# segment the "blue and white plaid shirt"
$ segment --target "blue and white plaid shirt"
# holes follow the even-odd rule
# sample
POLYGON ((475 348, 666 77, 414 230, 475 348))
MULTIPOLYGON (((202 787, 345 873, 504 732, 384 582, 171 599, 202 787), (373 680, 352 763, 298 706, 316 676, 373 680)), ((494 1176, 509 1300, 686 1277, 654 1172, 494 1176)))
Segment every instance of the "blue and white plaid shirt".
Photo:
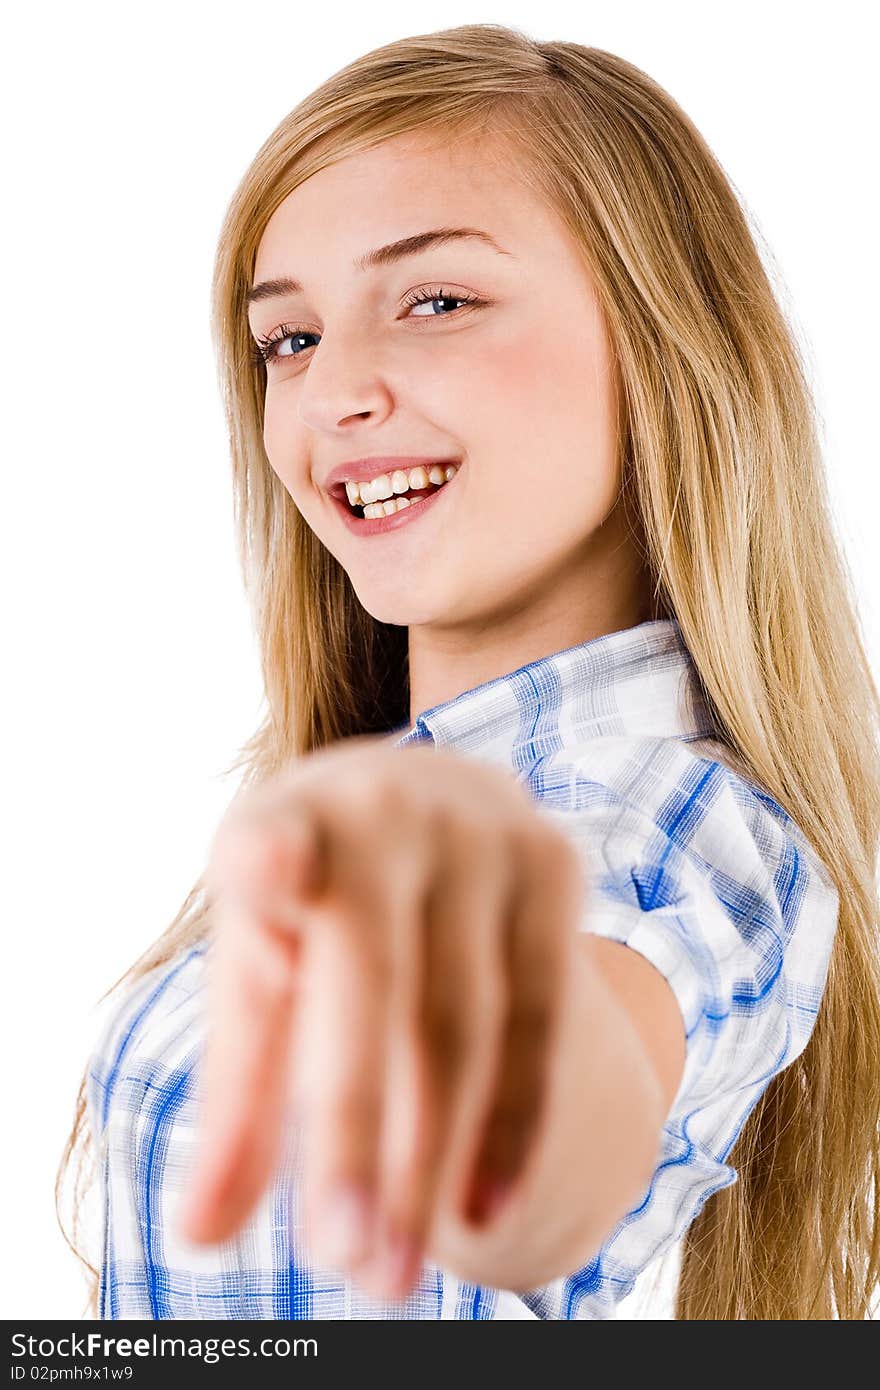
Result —
POLYGON ((638 1276, 677 1242, 709 1196, 737 1179, 726 1159, 748 1115, 771 1079, 805 1048, 820 1005, 838 914, 838 893, 822 862, 781 806, 741 774, 731 749, 715 740, 694 666, 675 620, 662 619, 612 633, 537 660, 422 713, 396 744, 430 741, 510 769, 580 850, 591 889, 581 928, 620 941, 648 958, 669 982, 681 1009, 687 1036, 685 1071, 662 1133, 651 1185, 588 1264, 526 1293, 473 1285, 428 1262, 408 1299, 383 1305, 344 1274, 311 1265, 303 1242, 297 1178, 300 1134, 292 1125, 277 1175, 244 1225, 228 1241, 208 1248, 181 1241, 175 1215, 193 1155, 207 940, 186 949, 112 1000, 90 1063, 88 1099, 102 1182, 103 1230, 99 1317, 114 1319, 469 1319, 518 1318, 584 1319, 613 1317, 638 1276))

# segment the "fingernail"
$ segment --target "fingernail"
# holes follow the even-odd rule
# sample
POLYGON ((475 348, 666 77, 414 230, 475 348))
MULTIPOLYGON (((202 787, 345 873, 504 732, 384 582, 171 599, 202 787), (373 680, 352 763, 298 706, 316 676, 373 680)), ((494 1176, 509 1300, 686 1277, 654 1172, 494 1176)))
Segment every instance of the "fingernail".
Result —
POLYGON ((371 1204, 364 1189, 355 1185, 344 1185, 330 1191, 318 1221, 317 1243, 323 1260, 332 1265, 345 1265, 356 1262, 366 1257, 371 1244, 371 1204))

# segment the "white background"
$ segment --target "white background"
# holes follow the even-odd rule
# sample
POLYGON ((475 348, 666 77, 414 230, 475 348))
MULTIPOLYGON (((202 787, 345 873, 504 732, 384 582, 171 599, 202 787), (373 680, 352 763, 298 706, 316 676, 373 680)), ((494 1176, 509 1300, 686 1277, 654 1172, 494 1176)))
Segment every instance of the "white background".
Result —
POLYGON ((246 166, 277 122, 318 83, 363 52, 404 35, 473 22, 506 22, 540 39, 565 39, 612 50, 650 72, 692 116, 744 200, 784 279, 780 289, 809 359, 825 427, 828 475, 838 525, 859 592, 871 661, 880 670, 877 449, 876 76, 867 5, 617 3, 607 6, 542 3, 337 6, 186 4, 17 6, 6 19, 2 103, 4 220, 3 596, 5 601, 3 904, 4 1115, 2 1317, 82 1317, 86 1284, 56 1225, 52 1188, 104 991, 169 924, 201 868, 210 837, 234 788, 223 772, 260 719, 262 689, 233 544, 230 474, 208 328, 209 285, 215 242, 226 204, 246 166))

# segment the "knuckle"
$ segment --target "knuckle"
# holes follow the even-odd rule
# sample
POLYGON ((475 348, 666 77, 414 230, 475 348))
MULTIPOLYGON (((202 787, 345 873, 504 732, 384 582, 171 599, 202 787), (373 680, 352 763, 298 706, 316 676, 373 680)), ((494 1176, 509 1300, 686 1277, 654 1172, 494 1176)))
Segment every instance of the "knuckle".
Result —
POLYGON ((437 795, 432 795, 427 799, 424 811, 424 823, 433 840, 437 843, 443 844, 447 842, 452 830, 452 817, 448 806, 437 795))
POLYGON ((459 795, 451 800, 446 795, 440 796, 435 804, 435 815, 440 826, 448 838, 457 842, 472 839, 481 838, 493 831, 495 818, 486 812, 479 799, 468 795, 459 795))
POLYGON ((253 827, 251 833, 244 840, 247 865, 252 876, 261 882, 274 882, 283 877, 291 866, 291 846, 289 836, 282 826, 273 821, 268 821, 261 825, 253 827))
POLYGON ((406 790, 397 779, 385 777, 377 783, 375 790, 375 801, 376 811, 383 819, 394 820, 401 819, 412 813, 411 799, 406 790))
POLYGON ((398 780, 386 774, 378 776, 367 768, 355 775, 346 784, 346 801, 353 814, 358 827, 362 832, 365 820, 371 826, 373 818, 393 820, 405 815, 407 807, 407 797, 398 780))
POLYGON ((221 825, 211 848, 209 872, 214 884, 228 889, 250 883, 261 883, 276 879, 289 864, 290 848, 287 837, 280 826, 270 818, 238 815, 221 825))
POLYGON ((507 864, 507 848, 499 824, 484 816, 471 811, 456 816, 444 835, 447 852, 453 857, 457 870, 464 875, 483 874, 492 869, 499 869, 507 864))

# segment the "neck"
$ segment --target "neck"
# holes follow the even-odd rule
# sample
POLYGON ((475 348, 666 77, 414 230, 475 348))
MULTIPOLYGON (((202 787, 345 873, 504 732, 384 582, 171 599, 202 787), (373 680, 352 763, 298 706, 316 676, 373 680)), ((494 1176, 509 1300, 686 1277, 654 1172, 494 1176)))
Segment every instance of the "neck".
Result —
POLYGON ((480 614, 451 628, 428 624, 409 628, 410 720, 411 724, 420 713, 542 657, 648 620, 655 614, 642 575, 621 587, 619 582, 596 593, 583 593, 577 603, 570 589, 556 582, 527 604, 480 614))

